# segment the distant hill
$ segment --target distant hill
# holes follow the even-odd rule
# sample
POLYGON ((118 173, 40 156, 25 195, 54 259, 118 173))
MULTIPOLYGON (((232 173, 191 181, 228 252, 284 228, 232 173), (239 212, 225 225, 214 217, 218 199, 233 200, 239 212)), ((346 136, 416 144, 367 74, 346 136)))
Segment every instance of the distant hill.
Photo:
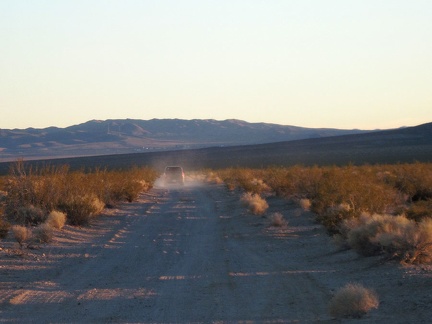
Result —
MULTIPOLYGON (((126 154, 105 155, 85 157, 68 158, 28 162, 35 165, 48 163, 52 165, 67 164, 73 169, 101 167, 112 168, 124 168, 145 165, 161 170, 167 165, 180 164, 187 170, 206 168, 249 167, 290 166, 298 164, 305 165, 345 165, 349 163, 358 165, 365 164, 385 164, 423 162, 432 162, 432 123, 412 127, 367 133, 346 135, 261 144, 202 148, 198 149, 192 149, 126 154)), ((5 174, 9 168, 9 163, 0 163, 0 174, 5 174)))
POLYGON ((33 159, 116 154, 211 147, 260 144, 312 138, 319 138, 352 134, 360 134, 368 131, 319 128, 309 128, 263 123, 249 123, 244 121, 231 119, 222 121, 208 119, 204 120, 159 119, 145 120, 122 119, 104 121, 94 120, 64 128, 52 127, 41 129, 30 128, 26 129, 0 129, 0 161, 14 160, 20 157, 27 159, 33 159))

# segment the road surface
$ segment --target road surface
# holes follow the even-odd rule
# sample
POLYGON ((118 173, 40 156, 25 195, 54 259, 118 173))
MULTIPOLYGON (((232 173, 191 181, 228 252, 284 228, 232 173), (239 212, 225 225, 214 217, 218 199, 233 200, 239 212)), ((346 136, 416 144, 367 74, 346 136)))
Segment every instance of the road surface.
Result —
MULTIPOLYGON (((238 193, 227 191, 223 186, 203 184, 189 184, 181 188, 155 188, 141 197, 139 201, 125 205, 97 219, 94 225, 88 229, 66 228, 51 245, 44 246, 39 250, 29 250, 24 256, 10 255, 1 259, 0 322, 87 323, 271 323, 335 322, 328 314, 327 306, 335 288, 345 283, 344 274, 355 272, 355 268, 341 270, 343 263, 350 264, 355 256, 351 253, 339 257, 340 265, 324 261, 337 254, 325 232, 296 206, 278 198, 268 198, 271 208, 281 211, 290 222, 286 229, 271 228, 268 218, 251 215, 240 205, 238 193)), ((386 316, 374 318, 377 322, 385 320, 386 316)))

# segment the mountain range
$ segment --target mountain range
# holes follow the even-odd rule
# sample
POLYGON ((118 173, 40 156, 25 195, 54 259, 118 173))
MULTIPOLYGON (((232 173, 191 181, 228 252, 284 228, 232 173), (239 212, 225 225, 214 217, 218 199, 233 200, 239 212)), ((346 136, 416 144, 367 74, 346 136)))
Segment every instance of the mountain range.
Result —
MULTIPOLYGON (((252 167, 307 165, 388 164, 422 162, 432 162, 432 122, 412 127, 366 132, 356 131, 352 134, 338 135, 331 130, 317 130, 305 129, 302 135, 309 134, 310 138, 257 144, 233 144, 244 140, 239 137, 230 141, 199 142, 203 137, 198 134, 196 139, 182 142, 180 137, 174 138, 174 128, 165 128, 165 134, 173 134, 159 149, 120 154, 111 147, 118 142, 112 141, 101 142, 106 137, 131 139, 132 135, 125 136, 126 131, 117 134, 112 129, 112 121, 100 122, 93 121, 82 125, 74 126, 68 132, 81 134, 73 137, 54 137, 57 142, 51 148, 42 146, 44 142, 40 141, 42 149, 38 152, 37 144, 33 152, 47 154, 46 158, 35 156, 24 159, 31 165, 35 167, 46 165, 69 165, 71 169, 94 168, 129 168, 133 166, 151 166, 158 170, 162 171, 166 165, 182 165, 187 171, 205 168, 252 167), (202 143, 202 147, 181 148, 187 144, 177 144, 176 149, 170 149, 174 143, 202 143), (54 152, 55 148, 59 149, 76 146, 75 157, 66 157, 64 152, 72 153, 72 149, 54 152), (109 132, 95 131, 90 125, 99 125, 103 131, 103 123, 111 125, 109 132), (101 145, 106 145, 108 154, 99 154, 101 145), (93 138, 85 140, 89 135, 93 129, 93 138), (91 152, 92 144, 96 148, 91 152), (214 143, 228 143, 219 145, 214 143)), ((38 138, 38 130, 12 130, 13 134, 18 134, 7 142, 4 129, 0 147, 6 147, 5 143, 21 143, 21 150, 32 149, 33 144, 26 147, 25 137, 38 138)), ((214 122, 215 123, 241 124, 247 130, 255 127, 268 130, 269 124, 250 124, 238 121, 214 122)), ((20 155, 0 161, 0 175, 7 173, 11 165, 20 155)), ((47 131, 41 138, 48 138, 57 132, 51 128, 52 132, 47 131)), ((293 128, 292 136, 301 136, 301 129, 293 128)), ((185 125, 183 121, 173 120, 170 124, 185 125)), ((154 139, 149 136, 155 143, 164 143, 161 139, 154 139)), ((4 148, 0 155, 5 157, 4 152, 13 152, 4 148)), ((149 129, 141 127, 147 135, 151 133, 149 129)), ((132 124, 124 129, 137 129, 132 124)), ((251 138, 258 135, 249 131, 251 138)), ((184 129, 183 139, 189 131, 184 129)), ((289 134, 289 128, 284 130, 289 134)))
POLYGON ((245 121, 232 119, 220 121, 209 119, 184 120, 180 119, 155 119, 147 120, 125 119, 115 120, 93 120, 80 124, 64 128, 52 127, 40 129, 33 128, 21 129, 0 129, 0 161, 10 161, 18 158, 33 159, 104 155, 159 151, 213 147, 261 144, 315 138, 330 137, 351 134, 362 134, 370 131, 358 130, 349 130, 322 128, 310 128, 264 123, 250 123, 245 121))

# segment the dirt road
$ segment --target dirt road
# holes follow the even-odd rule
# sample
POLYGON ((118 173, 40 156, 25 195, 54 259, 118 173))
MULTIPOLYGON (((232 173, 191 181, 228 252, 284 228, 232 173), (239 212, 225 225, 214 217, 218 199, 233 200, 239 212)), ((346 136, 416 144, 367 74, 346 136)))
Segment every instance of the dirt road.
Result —
MULTIPOLYGON (((375 259, 360 260, 353 252, 339 252, 320 226, 314 223, 310 214, 280 198, 269 198, 270 211, 281 211, 290 223, 286 229, 271 228, 267 218, 250 215, 240 206, 238 194, 227 192, 221 185, 188 185, 182 188, 157 188, 142 196, 138 202, 122 206, 99 218, 91 228, 79 229, 68 227, 58 234, 55 242, 38 250, 30 250, 21 256, 11 252, 13 242, 5 243, 1 254, 0 322, 81 323, 85 322, 98 323, 262 323, 333 322, 327 311, 328 302, 335 289, 348 282, 357 281, 371 285, 380 293, 387 293, 407 273, 392 265, 378 265, 375 259), (385 283, 378 279, 386 274, 393 275, 385 283)), ((410 317, 400 317, 393 308, 393 299, 385 298, 384 310, 375 310, 360 322, 404 321, 410 317)))

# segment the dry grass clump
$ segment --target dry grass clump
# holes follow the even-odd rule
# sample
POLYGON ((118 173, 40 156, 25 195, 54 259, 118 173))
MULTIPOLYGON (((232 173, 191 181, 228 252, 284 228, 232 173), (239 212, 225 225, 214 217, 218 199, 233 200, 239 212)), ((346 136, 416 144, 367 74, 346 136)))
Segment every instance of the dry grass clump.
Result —
POLYGON ((301 207, 304 211, 309 211, 311 207, 311 203, 310 199, 302 198, 304 199, 300 199, 299 203, 301 207))
POLYGON ((54 232, 52 227, 49 224, 45 223, 40 225, 33 230, 33 234, 35 239, 42 243, 48 243, 52 241, 54 236, 54 232))
POLYGON ((247 207, 250 212, 255 215, 261 215, 265 213, 269 206, 268 205, 265 199, 264 199, 258 194, 253 194, 249 192, 242 194, 241 200, 242 204, 246 207, 247 207))
POLYGON ((14 238, 19 244, 22 249, 24 242, 28 240, 32 235, 32 233, 30 229, 24 226, 18 225, 13 225, 12 228, 12 232, 14 236, 14 238))
POLYGON ((284 218, 282 214, 278 212, 277 212, 272 215, 271 215, 270 219, 271 223, 271 226, 278 227, 287 227, 288 225, 288 221, 284 218))
POLYGON ((96 197, 95 196, 92 200, 92 206, 94 211, 93 214, 99 214, 103 211, 105 207, 105 203, 98 198, 96 197))
POLYGON ((56 211, 53 211, 49 214, 45 223, 56 229, 62 229, 66 222, 66 214, 62 212, 58 211, 54 210, 56 211))
POLYGON ((339 318, 345 318, 349 317, 356 318, 360 318, 370 311, 370 310, 378 308, 379 304, 379 300, 377 295, 374 291, 356 283, 350 283, 338 290, 335 295, 330 301, 329 308, 330 315, 339 318))

